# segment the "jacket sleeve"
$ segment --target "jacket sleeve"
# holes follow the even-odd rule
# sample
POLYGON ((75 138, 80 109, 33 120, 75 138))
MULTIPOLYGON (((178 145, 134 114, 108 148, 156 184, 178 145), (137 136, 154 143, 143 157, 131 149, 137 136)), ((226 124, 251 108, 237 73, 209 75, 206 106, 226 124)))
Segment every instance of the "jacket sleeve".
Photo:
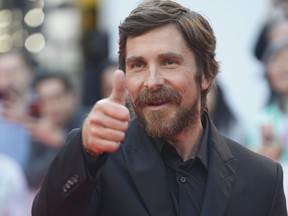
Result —
POLYGON ((47 175, 43 183, 39 192, 35 197, 32 208, 32 216, 46 216, 85 215, 94 215, 97 210, 97 203, 99 203, 99 198, 101 190, 101 181, 98 175, 93 175, 89 174, 89 170, 87 167, 87 161, 83 152, 82 144, 81 129, 74 129, 69 135, 65 146, 52 162, 47 175))
POLYGON ((271 204, 270 216, 287 216, 287 206, 284 192, 283 185, 283 171, 281 166, 278 162, 277 165, 277 172, 275 190, 272 205, 271 204))

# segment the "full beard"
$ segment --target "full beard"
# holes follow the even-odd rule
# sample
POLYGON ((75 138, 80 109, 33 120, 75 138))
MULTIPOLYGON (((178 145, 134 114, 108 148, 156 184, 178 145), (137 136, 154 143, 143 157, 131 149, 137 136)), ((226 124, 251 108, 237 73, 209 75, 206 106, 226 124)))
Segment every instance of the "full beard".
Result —
POLYGON ((147 90, 143 91, 135 101, 135 103, 132 103, 134 111, 140 122, 144 127, 148 135, 154 138, 160 138, 167 139, 180 133, 186 128, 196 123, 199 119, 200 114, 198 106, 198 101, 196 97, 190 105, 185 107, 181 107, 182 97, 177 91, 164 87, 156 90, 152 92, 147 90), (144 112, 143 109, 144 106, 162 104, 167 103, 174 104, 176 108, 172 108, 172 112, 171 114, 171 108, 165 108, 148 112, 144 112), (175 109, 177 111, 173 111, 175 109))

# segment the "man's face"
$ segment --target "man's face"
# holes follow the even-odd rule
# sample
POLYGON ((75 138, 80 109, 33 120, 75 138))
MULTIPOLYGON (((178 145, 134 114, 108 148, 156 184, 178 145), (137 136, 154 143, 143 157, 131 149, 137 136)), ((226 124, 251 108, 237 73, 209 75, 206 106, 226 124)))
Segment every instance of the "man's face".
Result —
POLYGON ((16 53, 10 53, 1 55, 0 60, 0 91, 6 91, 8 90, 20 95, 27 93, 28 88, 29 90, 31 80, 32 78, 32 74, 26 66, 23 61, 20 55, 16 53))
POLYGON ((127 39, 126 48, 127 52, 126 57, 126 83, 129 96, 136 114, 140 120, 145 126, 148 134, 154 137, 168 138, 178 134, 183 131, 186 127, 195 125, 200 119, 200 89, 208 89, 209 83, 205 78, 201 83, 196 83, 196 76, 197 68, 194 53, 188 49, 182 36, 172 24, 168 24, 151 30, 137 37, 132 37, 127 39))
POLYGON ((61 126, 66 126, 72 115, 76 104, 76 97, 74 93, 65 89, 61 81, 51 78, 52 79, 43 80, 37 85, 36 90, 39 100, 40 104, 41 116, 48 118, 56 125, 61 126))
POLYGON ((276 54, 269 60, 267 70, 267 74, 272 86, 274 90, 280 94, 284 95, 288 95, 288 48, 285 48, 276 54))

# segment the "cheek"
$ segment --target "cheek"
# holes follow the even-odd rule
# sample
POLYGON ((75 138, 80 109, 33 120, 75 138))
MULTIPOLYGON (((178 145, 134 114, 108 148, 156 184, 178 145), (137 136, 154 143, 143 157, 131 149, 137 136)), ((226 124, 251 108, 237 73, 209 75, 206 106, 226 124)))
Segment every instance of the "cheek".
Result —
POLYGON ((171 80, 171 83, 174 83, 174 86, 176 86, 184 92, 182 93, 189 94, 195 94, 196 91, 198 91, 198 86, 199 84, 195 82, 195 77, 190 75, 191 76, 184 76, 180 78, 182 79, 173 78, 175 79, 171 80))
POLYGON ((198 88, 195 86, 192 86, 188 87, 184 89, 183 88, 182 94, 182 98, 185 100, 189 100, 187 101, 191 100, 197 96, 198 92, 198 88))
POLYGON ((126 78, 126 85, 127 93, 131 100, 134 101, 136 98, 138 94, 138 87, 139 89, 137 82, 134 82, 136 81, 128 78, 126 78))
POLYGON ((199 100, 200 98, 200 86, 197 85, 197 83, 193 82, 194 83, 190 82, 191 83, 186 83, 184 88, 184 85, 183 84, 183 88, 180 89, 180 92, 182 96, 182 99, 185 104, 188 103, 188 104, 195 100, 195 99, 199 100))
POLYGON ((128 93, 127 92, 129 99, 130 97, 130 100, 133 104, 137 98, 139 94, 138 94, 135 92, 129 91, 131 92, 127 91, 128 93))

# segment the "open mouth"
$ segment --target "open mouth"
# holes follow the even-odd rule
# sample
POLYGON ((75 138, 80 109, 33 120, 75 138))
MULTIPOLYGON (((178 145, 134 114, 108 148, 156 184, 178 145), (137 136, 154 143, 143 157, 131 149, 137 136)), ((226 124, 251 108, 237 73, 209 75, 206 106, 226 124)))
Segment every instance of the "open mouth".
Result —
POLYGON ((163 100, 152 100, 146 103, 148 106, 159 106, 167 103, 170 101, 166 100, 165 101, 163 100))

